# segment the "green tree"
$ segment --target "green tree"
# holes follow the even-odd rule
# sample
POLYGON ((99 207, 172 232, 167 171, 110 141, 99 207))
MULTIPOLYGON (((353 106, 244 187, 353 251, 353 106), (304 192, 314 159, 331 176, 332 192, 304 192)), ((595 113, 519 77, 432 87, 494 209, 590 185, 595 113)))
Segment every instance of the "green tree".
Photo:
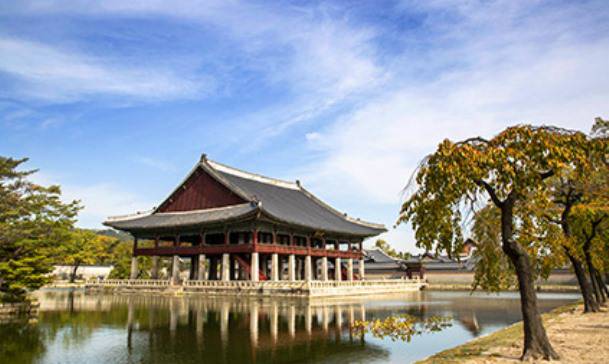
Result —
POLYGON ((52 270, 52 252, 63 241, 68 239, 80 207, 78 202, 65 203, 61 202, 61 192, 58 186, 43 187, 26 179, 36 171, 20 171, 19 167, 28 159, 15 159, 0 156, 0 299, 14 301, 24 300, 28 290, 37 289, 49 281, 48 273, 52 270))
MULTIPOLYGON (((467 209, 477 210, 480 205, 486 205, 490 201, 500 212, 501 248, 513 267, 517 278, 521 301, 521 308, 524 324, 524 349, 521 359, 538 358, 553 359, 558 358, 547 337, 538 309, 534 283, 536 266, 530 248, 540 241, 535 233, 527 230, 535 228, 528 208, 517 209, 517 205, 525 201, 535 200, 541 204, 549 198, 545 181, 568 166, 579 168, 587 164, 586 149, 589 141, 585 134, 552 127, 536 127, 523 125, 508 128, 489 140, 478 137, 455 143, 445 139, 435 152, 424 160, 416 176, 417 188, 402 207, 399 223, 410 221, 416 231, 417 244, 429 250, 435 247, 449 252, 458 253, 463 247, 463 211, 467 209), (488 201, 481 200, 481 196, 488 196, 488 201)), ((533 252, 542 252, 539 248, 533 252)))
POLYGON ((411 254, 407 252, 399 252, 394 249, 391 245, 384 240, 382 239, 377 239, 375 243, 375 247, 383 251, 390 256, 395 258, 402 259, 409 259, 411 256, 411 254))
POLYGON ((94 231, 83 229, 75 229, 70 235, 70 237, 61 243, 56 252, 57 255, 56 262, 64 265, 68 265, 72 266, 72 271, 70 275, 70 283, 75 281, 78 268, 82 265, 90 265, 104 263, 109 257, 109 249, 113 246, 108 242, 114 239, 98 235, 94 231))
MULTIPOLYGON (((114 245, 110 251, 110 262, 113 266, 113 268, 109 275, 109 278, 118 279, 126 279, 130 278, 131 261, 133 250, 133 243, 129 241, 120 241, 114 245)), ((150 274, 149 272, 152 265, 150 257, 140 256, 138 258, 138 278, 149 278, 150 274)))

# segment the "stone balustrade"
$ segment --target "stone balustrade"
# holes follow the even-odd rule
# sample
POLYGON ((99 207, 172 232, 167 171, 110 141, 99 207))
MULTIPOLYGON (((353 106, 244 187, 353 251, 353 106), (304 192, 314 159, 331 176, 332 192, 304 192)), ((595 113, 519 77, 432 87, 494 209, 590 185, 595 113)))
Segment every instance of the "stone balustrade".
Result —
POLYGON ((186 280, 179 284, 173 286, 169 280, 119 280, 115 279, 109 280, 99 280, 87 282, 86 289, 108 289, 130 291, 160 291, 169 293, 182 292, 186 293, 225 294, 241 294, 265 296, 278 295, 315 297, 361 295, 387 293, 396 293, 420 290, 425 284, 424 280, 414 279, 373 280, 353 281, 230 281, 206 280, 186 280))

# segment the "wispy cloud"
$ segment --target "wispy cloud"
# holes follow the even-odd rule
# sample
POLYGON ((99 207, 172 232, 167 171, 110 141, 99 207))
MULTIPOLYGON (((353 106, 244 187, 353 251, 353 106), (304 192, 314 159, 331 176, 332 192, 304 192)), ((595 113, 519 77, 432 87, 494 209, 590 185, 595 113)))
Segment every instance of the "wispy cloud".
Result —
POLYGON ((188 78, 183 75, 177 75, 172 69, 149 68, 142 66, 114 64, 107 60, 81 54, 77 51, 55 47, 32 41, 16 38, 1 37, 0 42, 0 71, 14 80, 4 87, 2 93, 5 97, 17 95, 21 97, 45 101, 58 102, 73 101, 92 96, 116 96, 155 100, 192 97, 208 91, 214 87, 213 79, 201 76, 188 78))
POLYGON ((130 214, 139 211, 149 211, 154 205, 154 203, 143 200, 141 196, 134 192, 126 190, 120 186, 108 182, 104 182, 86 185, 67 183, 62 178, 55 176, 38 172, 31 177, 35 182, 43 185, 60 184, 62 191, 62 199, 67 202, 79 200, 84 209, 79 213, 77 226, 91 228, 103 228, 102 222, 110 216, 126 214, 130 214))
POLYGON ((133 158, 134 162, 145 166, 151 168, 164 172, 173 172, 177 169, 173 165, 165 161, 149 157, 139 156, 133 158))
MULTIPOLYGON (((322 156, 295 173, 308 176, 313 189, 343 205, 356 195, 360 206, 382 206, 393 209, 384 222, 390 225, 396 220, 401 198, 400 192, 420 160, 444 138, 459 139, 474 135, 490 136, 506 126, 517 123, 549 123, 576 129, 588 130, 595 115, 609 115, 609 75, 605 72, 609 51, 609 33, 591 34, 576 27, 582 20, 579 8, 530 9, 522 4, 516 7, 511 1, 483 9, 457 9, 451 24, 434 24, 433 16, 445 16, 446 8, 437 11, 441 14, 429 13, 428 31, 435 35, 426 41, 443 43, 450 38, 453 43, 446 47, 431 47, 423 56, 427 61, 427 70, 436 70, 435 76, 396 78, 388 85, 388 89, 346 114, 331 126, 314 132, 315 138, 307 138, 312 149, 323 151, 322 156)), ((388 234, 398 246, 412 248, 413 237, 406 228, 388 234)), ((417 61, 411 62, 405 57, 398 66, 406 70, 420 66, 417 61)))

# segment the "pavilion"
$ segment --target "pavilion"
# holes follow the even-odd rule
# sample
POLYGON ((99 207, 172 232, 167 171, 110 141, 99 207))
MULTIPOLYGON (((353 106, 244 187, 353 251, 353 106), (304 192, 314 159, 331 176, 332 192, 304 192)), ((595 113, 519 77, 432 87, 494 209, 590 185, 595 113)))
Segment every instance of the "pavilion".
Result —
POLYGON ((159 258, 171 258, 171 284, 179 284, 180 258, 190 259, 190 280, 247 281, 343 281, 364 280, 365 272, 362 245, 363 240, 386 231, 383 225, 366 222, 338 211, 322 201, 304 188, 299 181, 291 182, 266 177, 233 168, 207 159, 204 155, 180 185, 152 212, 110 218, 103 224, 130 233, 134 238, 131 278, 138 278, 137 256, 152 256, 151 276, 154 280, 159 278, 159 258), (358 272, 354 272, 354 263, 358 264, 358 272))

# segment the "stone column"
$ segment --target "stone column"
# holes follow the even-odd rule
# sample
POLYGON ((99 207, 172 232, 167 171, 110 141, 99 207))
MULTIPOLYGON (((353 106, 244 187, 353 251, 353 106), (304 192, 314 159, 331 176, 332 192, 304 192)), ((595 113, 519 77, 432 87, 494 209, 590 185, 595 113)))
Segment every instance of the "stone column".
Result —
POLYGON ((130 279, 135 280, 133 279, 137 279, 138 275, 138 264, 137 257, 135 256, 133 256, 131 260, 130 279))
POLYGON ((271 280, 274 281, 278 281, 279 279, 279 271, 278 256, 277 252, 272 254, 271 271, 271 280))
POLYGON ((304 280, 307 281, 311 281, 312 279, 312 260, 310 255, 307 255, 305 258, 305 275, 304 280))
POLYGON ((295 269, 295 255, 291 254, 288 258, 288 280, 290 281, 294 281, 296 280, 295 269))
POLYGON ((259 280, 259 257, 257 252, 255 252, 251 254, 251 263, 250 280, 254 282, 260 281, 259 280))
POLYGON ((230 281, 230 254, 225 252, 222 256, 222 278, 221 276, 222 281, 230 281))
POLYGON ((365 266, 364 259, 360 259, 359 262, 359 274, 360 280, 364 280, 365 278, 365 266))
POLYGON ((151 275, 151 279, 158 279, 159 275, 159 256, 153 256, 152 259, 151 275))
POLYGON ((172 261, 172 270, 171 283, 175 285, 179 284, 180 278, 180 264, 179 257, 178 255, 174 255, 172 261))
POLYGON ((335 281, 341 281, 342 279, 342 267, 341 258, 337 257, 336 259, 335 257, 335 281))
POLYGON ((347 280, 349 281, 353 281, 353 259, 351 258, 350 257, 347 261, 347 280))
POLYGON ((324 281, 328 281, 328 258, 326 257, 322 257, 321 262, 321 280, 324 281))
POLYGON ((207 280, 207 262, 205 254, 200 254, 199 257, 198 269, 197 278, 199 280, 207 280))

